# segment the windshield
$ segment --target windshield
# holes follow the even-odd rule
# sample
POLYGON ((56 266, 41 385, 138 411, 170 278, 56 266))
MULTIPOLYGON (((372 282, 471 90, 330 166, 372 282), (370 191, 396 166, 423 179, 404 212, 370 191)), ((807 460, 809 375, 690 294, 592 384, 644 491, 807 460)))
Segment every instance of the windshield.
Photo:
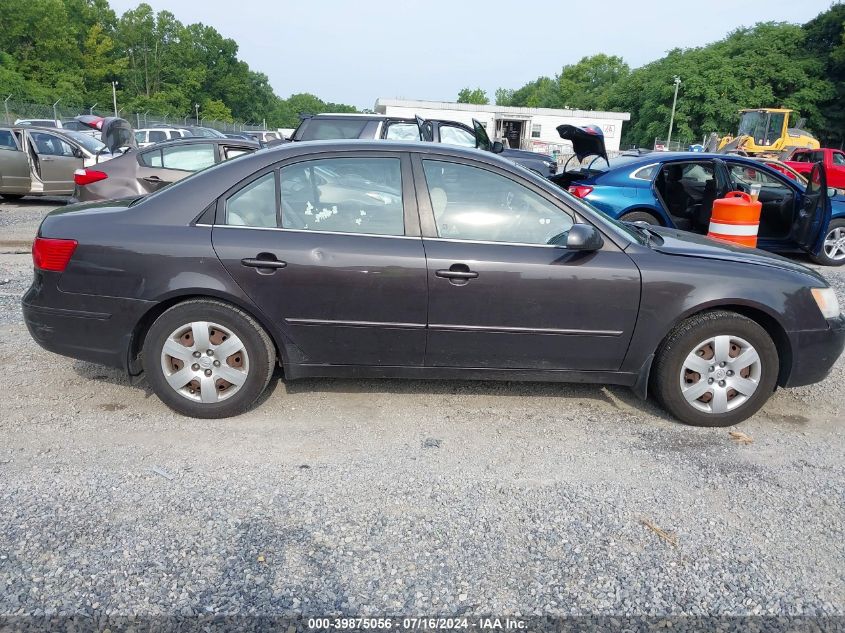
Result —
POLYGON ((64 134, 75 141, 89 152, 93 154, 97 153, 105 147, 104 143, 94 137, 90 134, 65 129, 64 134))
POLYGON ((771 145, 782 136, 786 113, 753 111, 743 113, 740 120, 740 124, 738 132, 740 136, 746 135, 751 136, 757 145, 771 145))

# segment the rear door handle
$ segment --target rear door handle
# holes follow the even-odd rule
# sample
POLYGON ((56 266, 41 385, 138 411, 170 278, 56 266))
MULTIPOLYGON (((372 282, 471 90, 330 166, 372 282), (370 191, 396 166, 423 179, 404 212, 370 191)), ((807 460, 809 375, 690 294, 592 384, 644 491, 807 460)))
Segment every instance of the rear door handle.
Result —
POLYGON ((479 273, 474 271, 453 270, 449 269, 444 269, 435 271, 435 276, 448 279, 458 279, 465 280, 478 278, 479 273))
POLYGON ((248 267, 271 269, 279 269, 287 267, 287 262, 274 259, 245 258, 240 260, 242 265, 248 267))

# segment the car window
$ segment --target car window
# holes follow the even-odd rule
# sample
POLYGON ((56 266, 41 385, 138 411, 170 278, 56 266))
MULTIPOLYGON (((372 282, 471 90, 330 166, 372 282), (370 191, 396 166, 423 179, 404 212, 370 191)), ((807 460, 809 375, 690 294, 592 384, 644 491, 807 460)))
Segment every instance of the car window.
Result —
POLYGON ((251 153, 252 150, 242 148, 230 147, 223 147, 224 155, 226 160, 242 155, 251 153))
POLYGON ((203 144, 198 144, 180 145, 172 147, 168 147, 161 150, 162 158, 161 167, 168 169, 172 169, 186 171, 198 171, 214 164, 215 162, 215 153, 213 144, 203 144))
POLYGON ((273 228, 278 227, 276 200, 276 187, 275 172, 271 172, 251 182, 227 199, 225 205, 225 224, 233 226, 243 226, 273 228))
POLYGON ((280 170, 280 193, 283 228, 302 230, 385 235, 404 235, 404 213, 400 162, 399 158, 336 158, 312 160, 289 165, 280 170))
POLYGON ((17 146, 15 142, 13 134, 10 130, 0 130, 0 149, 8 149, 17 150, 17 146))
POLYGON ((166 132, 158 130, 152 130, 148 132, 149 143, 150 142, 154 143, 164 141, 168 139, 166 132))
POLYGON ((135 134, 135 138, 137 143, 145 143, 146 141, 146 132, 144 131, 136 131, 135 134))
POLYGON ((566 234, 573 224, 572 217, 554 204, 509 177, 471 166, 434 160, 423 160, 424 170, 438 234, 442 238, 478 241, 503 242, 544 245, 565 243, 566 234))
POLYGON ((476 147, 476 139, 474 134, 462 128, 446 125, 440 125, 440 143, 472 148, 476 147))
POLYGON ((311 119, 305 127, 300 140, 304 141, 311 140, 346 139, 357 139, 368 122, 366 119, 311 119))
POLYGON ((745 164, 731 163, 729 166, 730 174, 733 182, 749 185, 754 184, 759 184, 765 188, 787 188, 787 185, 774 176, 760 169, 745 164))
POLYGON ((640 180, 651 181, 654 177, 657 170, 659 166, 658 164, 653 164, 641 168, 637 170, 631 174, 631 178, 640 180))
POLYGON ((386 133, 385 138, 389 140, 418 141, 421 140, 419 126, 414 122, 395 122, 389 124, 386 133))
POLYGON ((74 153, 72 146, 58 137, 52 134, 40 132, 30 132, 30 137, 36 148, 37 153, 41 155, 73 157, 74 153))
POLYGON ((845 154, 836 152, 832 154, 832 161, 834 165, 845 165, 845 154))

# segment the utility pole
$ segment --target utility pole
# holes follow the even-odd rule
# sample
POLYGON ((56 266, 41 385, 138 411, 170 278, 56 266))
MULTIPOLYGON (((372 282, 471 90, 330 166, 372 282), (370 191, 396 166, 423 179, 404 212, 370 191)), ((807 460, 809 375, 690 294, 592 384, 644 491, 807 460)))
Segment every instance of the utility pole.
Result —
POLYGON ((118 111, 116 95, 116 88, 118 84, 118 82, 116 81, 112 81, 113 101, 113 105, 114 109, 115 117, 118 117, 118 111))
POLYGON ((89 114, 92 115, 93 115, 93 109, 99 104, 95 103, 89 109, 89 114))
POLYGON ((669 131, 666 145, 667 151, 671 151, 671 147, 670 145, 672 133, 677 100, 679 87, 681 83, 681 80, 679 76, 675 76, 674 81, 674 86, 675 86, 673 103, 670 121, 669 131))
POLYGON ((11 124, 11 121, 8 108, 8 103, 9 99, 14 95, 10 94, 9 94, 4 101, 5 119, 5 120, 7 124, 11 124))
POLYGON ((197 103, 195 103, 195 111, 196 121, 196 125, 199 126, 199 104, 197 103))
POLYGON ((59 120, 57 112, 57 106, 61 99, 59 99, 53 104, 53 108, 54 120, 58 123, 59 120))

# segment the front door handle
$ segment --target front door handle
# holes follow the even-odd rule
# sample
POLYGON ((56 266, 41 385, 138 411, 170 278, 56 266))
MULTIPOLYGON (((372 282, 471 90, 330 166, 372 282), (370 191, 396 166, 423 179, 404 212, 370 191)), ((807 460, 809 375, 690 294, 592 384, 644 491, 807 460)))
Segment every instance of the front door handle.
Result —
POLYGON ((156 176, 152 176, 141 178, 145 181, 151 183, 160 183, 164 182, 160 177, 156 176))
POLYGON ((444 270, 438 270, 434 273, 438 277, 449 279, 456 279, 467 280, 477 278, 479 274, 473 271, 466 271, 448 270, 442 269, 444 270))
POLYGON ((287 262, 274 259, 252 258, 245 258, 240 260, 242 265, 248 267, 268 269, 279 269, 287 267, 287 262))
POLYGON ((435 276, 442 278, 449 279, 451 284, 456 285, 462 285, 467 284, 469 280, 474 279, 479 277, 479 273, 475 271, 470 270, 469 265, 457 263, 452 265, 447 269, 435 270, 435 276))

